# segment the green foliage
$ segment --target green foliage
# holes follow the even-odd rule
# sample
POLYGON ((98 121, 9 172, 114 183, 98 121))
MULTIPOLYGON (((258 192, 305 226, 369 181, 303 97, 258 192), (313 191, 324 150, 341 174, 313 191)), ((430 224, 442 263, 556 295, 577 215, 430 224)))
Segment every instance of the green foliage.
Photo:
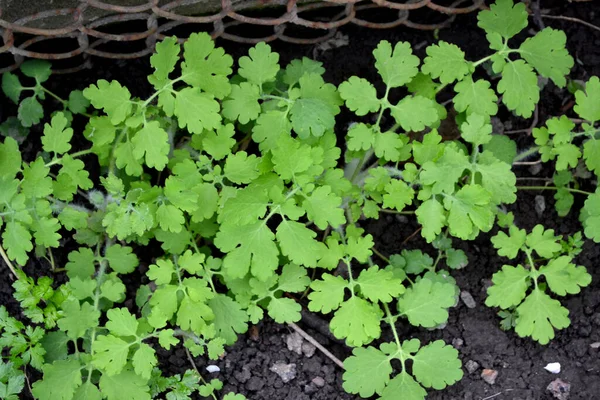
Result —
POLYGON ((557 300, 551 298, 547 291, 559 296, 578 293, 592 281, 584 266, 579 266, 573 263, 574 254, 561 255, 563 247, 553 230, 546 230, 539 224, 529 233, 512 225, 509 230, 509 235, 501 231, 491 239, 500 254, 513 260, 522 251, 527 257, 527 269, 521 265, 504 265, 502 270, 493 275, 493 284, 488 290, 486 305, 499 307, 505 310, 514 310, 515 315, 514 324, 515 331, 522 337, 529 336, 542 344, 546 344, 555 336, 554 329, 563 329, 569 326, 568 310, 557 300), (545 265, 540 266, 542 261, 534 261, 533 252, 547 261, 545 265))
POLYGON ((206 381, 196 369, 167 378, 161 373, 156 352, 182 346, 194 357, 219 358, 253 324, 268 316, 278 323, 300 322, 304 297, 310 311, 331 314, 331 333, 356 349, 345 362, 344 389, 365 397, 424 399, 429 388, 441 390, 462 377, 458 352, 440 340, 423 346, 418 340, 400 340, 395 324, 402 318, 416 327, 443 328, 461 292, 450 272, 468 266, 464 243, 453 247, 453 239, 472 240, 498 225, 509 229, 491 238, 500 255, 518 260, 495 273, 486 304, 501 307, 502 327, 545 344, 569 322, 567 310, 553 297, 575 294, 590 283, 590 275, 573 261, 584 243, 581 232, 563 240, 539 225, 529 232, 517 228, 506 206, 517 201, 517 180, 511 165, 536 152, 557 167, 552 179, 558 214, 568 215, 578 195, 587 195, 580 216, 585 236, 600 242, 600 194, 582 190, 590 185, 585 176, 600 173, 598 135, 600 81, 595 76, 575 91, 575 113, 584 121, 579 126, 565 116, 552 118, 532 131, 537 146, 518 155, 516 142, 496 132, 491 118, 499 113, 498 98, 515 115, 530 118, 540 97, 539 75, 563 87, 572 64, 563 32, 547 28, 513 48, 508 43, 528 25, 525 7, 510 0, 500 0, 478 15, 479 26, 486 32, 491 52, 481 60, 471 61, 457 45, 441 41, 427 47, 422 62, 407 42, 381 42, 372 52, 379 83, 352 76, 337 87, 325 81, 321 63, 304 58, 283 66, 269 45, 261 42, 238 60, 233 76, 234 61, 204 33, 193 33, 183 46, 173 37, 160 42, 150 59, 152 94, 141 100, 119 82, 101 80, 63 100, 42 85, 52 73, 48 62, 23 62, 20 74, 4 73, 2 90, 18 107, 18 115, 0 125, 0 243, 15 270, 14 295, 30 323, 16 321, 0 306, 0 324, 3 361, 0 365, 0 397, 17 398, 23 388, 23 371, 27 365, 42 371, 42 378, 32 384, 32 393, 41 400, 90 399, 189 399, 197 396, 241 400, 243 395, 218 393, 224 386, 219 380, 206 381), (375 238, 358 225, 362 219, 378 219, 382 213, 405 214, 419 223, 421 236, 434 248, 402 250, 388 258, 375 247, 375 238), (40 154, 21 153, 20 147, 28 127, 44 121, 40 154), (344 106, 358 117, 342 138, 335 119, 344 106), (143 275, 140 287, 126 287, 121 276, 135 271, 143 275), (395 342, 368 347, 390 328, 395 342), (44 118, 46 96, 63 108, 44 118), (449 141, 445 131, 447 123, 455 123, 459 136, 449 141), (36 280, 20 270, 25 265, 43 270, 36 280), (65 258, 53 254, 68 243, 76 245, 65 258), (436 97, 443 91, 454 95, 447 108, 436 97), (488 62, 495 76, 488 79, 477 69, 488 62), (53 277, 64 272, 67 280, 53 277))

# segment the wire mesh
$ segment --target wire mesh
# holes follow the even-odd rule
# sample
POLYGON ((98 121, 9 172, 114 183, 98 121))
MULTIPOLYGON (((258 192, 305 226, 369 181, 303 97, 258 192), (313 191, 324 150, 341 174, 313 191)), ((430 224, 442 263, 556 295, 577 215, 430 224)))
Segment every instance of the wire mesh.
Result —
POLYGON ((374 29, 386 29, 402 26, 422 30, 434 30, 448 26, 457 15, 472 12, 484 6, 484 0, 459 0, 449 5, 438 4, 433 0, 334 0, 310 2, 303 0, 220 0, 220 8, 195 16, 192 11, 207 0, 140 0, 139 4, 126 6, 112 4, 99 0, 79 0, 77 7, 47 10, 19 18, 11 22, 3 19, 3 10, 0 5, 0 73, 17 69, 26 58, 53 60, 76 60, 69 68, 54 69, 54 73, 68 73, 91 67, 92 56, 116 59, 130 59, 144 56, 153 52, 155 43, 177 31, 207 31, 213 37, 249 44, 279 40, 295 44, 315 44, 332 38, 340 26, 352 24, 374 29), (421 21, 413 16, 417 10, 432 10, 442 17, 439 22, 421 21), (115 24, 127 24, 128 30, 138 26, 143 28, 133 32, 110 33, 115 24), (137 49, 124 51, 114 44, 124 42, 137 44, 137 49), (51 43, 60 39, 60 45, 51 43))

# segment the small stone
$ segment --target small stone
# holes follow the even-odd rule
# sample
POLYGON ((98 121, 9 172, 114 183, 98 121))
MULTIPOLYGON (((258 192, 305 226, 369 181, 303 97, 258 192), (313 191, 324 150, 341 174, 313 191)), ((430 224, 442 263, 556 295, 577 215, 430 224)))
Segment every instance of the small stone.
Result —
POLYGON ((214 365, 207 365, 206 368, 207 372, 212 373, 220 372, 220 368, 218 366, 214 365))
POLYGON ((260 391, 264 386, 265 382, 264 380, 260 378, 255 376, 256 377, 253 377, 247 382, 245 386, 248 391, 254 391, 252 392, 260 391))
POLYGON ((548 385, 546 389, 548 391, 556 398, 560 400, 567 400, 569 396, 570 392, 571 385, 569 383, 565 382, 558 378, 557 378, 548 385))
POLYGON ((529 172, 533 175, 535 175, 539 174, 540 171, 541 173, 542 168, 542 164, 540 163, 536 164, 534 164, 529 168, 529 172))
POLYGON ((593 349, 599 349, 600 347, 600 342, 595 342, 591 344, 590 343, 590 347, 593 349))
POLYGON ((471 374, 475 372, 479 369, 479 365, 476 361, 470 360, 469 360, 465 363, 465 367, 467 371, 471 374))
POLYGON ((316 348, 312 343, 308 342, 303 342, 301 346, 301 352, 308 358, 310 358, 315 354, 316 348))
POLYGON ((277 362, 270 367, 270 371, 274 372, 281 378, 284 383, 286 383, 292 380, 296 377, 296 364, 294 363, 289 364, 285 364, 281 362, 277 362))
POLYGON ((458 349, 462 347, 464 343, 463 339, 459 338, 454 338, 452 341, 452 345, 457 349, 458 349))
POLYGON ((498 376, 498 371, 491 369, 484 369, 482 372, 481 376, 484 381, 491 385, 493 385, 495 382, 498 376))
POLYGON ((313 383, 309 383, 304 386, 304 393, 308 394, 312 394, 318 391, 318 389, 313 383))
POLYGON ((326 382, 325 381, 322 377, 318 376, 314 378, 313 378, 311 382, 316 386, 319 387, 324 387, 326 382))
POLYGON ((549 363, 543 368, 549 372, 556 374, 560 373, 561 369, 561 367, 560 363, 556 362, 552 363, 549 363))
POLYGON ((535 210, 539 217, 541 217, 544 212, 546 208, 545 200, 544 196, 538 195, 536 196, 535 197, 535 210))
POLYGON ((292 351, 300 355, 302 354, 302 347, 304 339, 296 332, 294 332, 286 336, 286 342, 288 350, 292 351))
POLYGON ((471 294, 467 291, 461 291, 460 296, 460 297, 463 302, 468 308, 472 309, 476 307, 476 303, 471 294))

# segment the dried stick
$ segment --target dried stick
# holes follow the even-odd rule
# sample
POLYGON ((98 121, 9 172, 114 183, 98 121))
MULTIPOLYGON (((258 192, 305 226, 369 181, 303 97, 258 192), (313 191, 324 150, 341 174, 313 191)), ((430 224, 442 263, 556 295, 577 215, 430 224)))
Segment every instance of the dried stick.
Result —
POLYGON ((545 14, 542 14, 541 17, 544 18, 550 19, 563 20, 572 22, 579 23, 588 27, 595 30, 600 31, 600 27, 599 27, 588 22, 577 18, 564 16, 561 15, 557 16, 545 14))
POLYGON ((335 356, 318 342, 311 336, 299 327, 294 323, 289 323, 287 324, 305 339, 312 344, 318 349, 326 356, 329 358, 342 369, 345 369, 343 363, 335 356))
POLYGON ((2 246, 0 244, 0 255, 16 279, 18 279, 18 276, 16 271, 10 260, 7 255, 2 246))

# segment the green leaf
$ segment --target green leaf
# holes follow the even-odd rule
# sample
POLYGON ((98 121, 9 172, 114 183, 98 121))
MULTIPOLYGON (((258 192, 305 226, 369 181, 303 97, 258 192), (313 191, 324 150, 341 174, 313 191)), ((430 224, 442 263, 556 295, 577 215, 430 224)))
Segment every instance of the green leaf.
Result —
POLYGON ((215 132, 211 131, 207 131, 205 134, 202 142, 204 151, 211 155, 215 160, 220 160, 224 158, 232 152, 231 150, 236 142, 233 138, 235 131, 233 124, 228 124, 218 128, 215 132))
MULTIPOLYGON (((177 316, 177 323, 183 330, 190 330, 198 335, 203 334, 208 322, 214 319, 214 315, 206 302, 213 294, 211 290, 206 287, 206 281, 200 281, 199 279, 189 278, 184 280, 184 284, 188 281, 195 282, 201 284, 202 292, 195 290, 181 301, 180 307, 177 316)), ((189 288, 188 289, 188 293, 190 293, 189 288)))
POLYGON ((408 288, 404 294, 398 301, 398 309, 400 313, 407 317, 410 323, 415 326, 421 326, 431 328, 448 321, 448 308, 454 306, 455 302, 455 290, 453 285, 446 283, 436 282, 423 278, 408 288))
POLYGON ((330 328, 335 337, 342 339, 346 339, 346 343, 350 346, 362 346, 379 337, 381 333, 380 319, 384 316, 380 308, 356 296, 354 296, 342 304, 338 311, 336 311, 330 323, 330 328))
POLYGON ((446 386, 451 385, 463 378, 463 372, 461 368, 461 362, 458 356, 458 352, 454 347, 445 344, 444 340, 437 340, 423 347, 413 357, 413 373, 417 379, 424 387, 439 390, 444 389, 446 386))
POLYGON ((588 121, 594 122, 600 120, 600 78, 596 76, 590 78, 585 87, 585 91, 579 90, 575 93, 576 104, 574 107, 575 112, 582 118, 588 121))
POLYGON ((125 398, 129 400, 150 400, 149 387, 146 380, 134 373, 131 369, 127 368, 117 375, 113 375, 103 374, 100 379, 99 384, 101 391, 107 400, 122 400, 125 398))
POLYGON ((274 81, 280 68, 279 63, 279 55, 271 51, 271 48, 267 43, 261 42, 249 50, 249 56, 241 57, 238 62, 240 67, 238 73, 248 81, 260 86, 265 83, 274 81))
POLYGON ((227 225, 222 225, 214 240, 214 245, 226 254, 223 261, 223 270, 226 275, 232 278, 243 278, 250 270, 254 276, 264 279, 268 278, 278 266, 278 262, 279 250, 274 242, 275 236, 267 226, 261 221, 252 224, 243 226, 227 225))
POLYGON ((401 211, 408 205, 412 204, 414 194, 414 190, 402 180, 394 179, 385 186, 385 193, 383 196, 383 207, 385 208, 396 209, 397 211, 401 211))
POLYGON ((172 232, 176 233, 181 231, 184 223, 185 223, 185 218, 182 211, 178 208, 173 205, 169 204, 162 204, 157 207, 156 213, 156 219, 160 226, 163 230, 172 232))
POLYGON ((230 95, 223 103, 223 108, 222 113, 224 117, 232 121, 238 121, 242 124, 246 124, 251 121, 257 119, 261 111, 261 107, 259 103, 260 95, 260 89, 257 85, 246 82, 243 82, 238 85, 232 85, 230 95))
POLYGON ((110 335, 106 336, 98 336, 94 344, 94 348, 93 365, 99 369, 103 370, 104 374, 110 376, 118 374, 123 370, 127 362, 130 344, 120 338, 110 335))
POLYGON ((330 225, 335 228, 345 223, 346 220, 343 209, 341 208, 342 198, 332 193, 330 186, 321 186, 314 190, 310 195, 306 197, 302 203, 302 207, 306 210, 307 216, 319 229, 324 230, 330 225))
POLYGON ((384 303, 389 303, 395 298, 404 293, 405 289, 400 279, 395 279, 393 271, 381 270, 376 266, 362 271, 359 276, 354 282, 359 285, 363 296, 374 303, 378 303, 380 301, 384 303))
POLYGON ((402 86, 408 83, 418 72, 419 58, 413 55, 410 43, 406 42, 397 42, 394 47, 387 41, 383 40, 378 45, 373 54, 376 60, 375 65, 383 81, 387 86, 392 88, 402 86))
POLYGON ((550 28, 545 28, 534 36, 526 39, 520 46, 520 55, 544 77, 552 79, 558 87, 564 87, 566 84, 565 76, 568 75, 570 70, 574 64, 574 60, 569 54, 566 48, 566 36, 563 31, 550 28))
POLYGON ((417 141, 413 141, 412 144, 413 156, 416 163, 422 165, 429 161, 435 161, 444 153, 444 146, 441 142, 442 138, 438 133, 436 129, 424 135, 422 142, 417 141))
POLYGON ((290 111, 292 127, 299 137, 303 138, 307 138, 311 136, 320 137, 327 131, 333 131, 335 124, 335 114, 327 103, 321 99, 313 98, 302 98, 295 101, 290 111))
POLYGON ((313 291, 308 296, 310 301, 308 305, 309 310, 315 312, 319 312, 326 314, 334 310, 338 309, 344 300, 345 290, 348 286, 348 282, 340 276, 335 276, 328 274, 323 274, 322 279, 313 281, 310 286, 313 291))
POLYGON ((307 74, 315 74, 320 76, 325 73, 325 69, 322 67, 322 63, 308 58, 303 56, 302 59, 295 59, 290 62, 286 68, 283 76, 283 80, 287 85, 292 86, 298 83, 301 77, 307 74))
POLYGON ((388 132, 380 133, 375 135, 374 151, 376 156, 384 159, 388 161, 400 161, 400 155, 399 149, 403 147, 405 143, 402 141, 402 136, 394 132, 388 132))
POLYGON ((139 263, 137 256, 132 252, 132 248, 127 246, 122 246, 118 244, 114 244, 107 248, 106 252, 105 257, 109 263, 110 267, 115 271, 120 274, 126 274, 134 271, 139 263))
POLYGON ((67 103, 68 108, 72 113, 77 114, 83 114, 87 109, 90 105, 90 101, 84 96, 82 90, 73 90, 69 95, 67 103))
POLYGON ((82 383, 81 371, 82 367, 78 360, 64 360, 44 365, 43 370, 43 379, 34 382, 32 390, 33 395, 42 400, 71 400, 75 391, 82 383))
POLYGON ((585 142, 583 146, 583 159, 584 157, 586 167, 592 172, 593 172, 598 176, 600 176, 600 140, 590 139, 585 142))
POLYGON ((533 340, 537 341, 543 345, 547 344, 550 340, 554 338, 554 329, 563 329, 569 326, 570 322, 568 317, 569 311, 560 304, 560 302, 551 298, 541 290, 536 288, 516 310, 518 314, 516 321, 515 332, 522 337, 531 336, 533 340))
POLYGON ((158 339, 161 346, 167 350, 168 350, 173 346, 178 345, 179 341, 174 335, 174 330, 170 329, 164 329, 160 331, 158 339))
POLYGON ((522 60, 517 60, 506 64, 502 71, 502 77, 498 84, 497 89, 499 93, 503 94, 502 101, 507 107, 518 115, 526 118, 530 118, 539 100, 540 92, 537 82, 537 76, 533 71, 531 67, 522 60))
POLYGON ((87 381, 75 391, 74 395, 73 400, 102 400, 102 395, 96 386, 90 381, 87 381))
MULTIPOLYGON (((158 84, 168 79, 170 73, 174 70, 176 65, 179 60, 180 47, 175 37, 168 37, 156 44, 155 53, 150 58, 150 62, 154 69, 154 73, 152 75, 153 79, 155 79, 158 84)), ((155 86, 156 89, 161 89, 155 83, 151 81, 155 86)))
POLYGON ((372 128, 365 124, 361 123, 357 123, 352 126, 348 131, 347 148, 352 151, 369 150, 374 144, 376 139, 376 135, 372 128))
POLYGON ((344 99, 348 108, 359 116, 363 116, 371 112, 375 112, 379 110, 381 106, 381 102, 377 97, 377 93, 375 87, 370 82, 365 79, 353 76, 346 81, 342 83, 339 87, 340 96, 344 99))
POLYGON ((498 234, 491 238, 491 241, 497 250, 499 255, 507 257, 510 259, 514 259, 525 244, 527 234, 525 230, 517 228, 514 224, 509 227, 509 235, 501 231, 498 234))
POLYGON ((3 178, 4 177, 12 179, 21 169, 21 164, 22 160, 20 151, 18 143, 12 138, 5 138, 4 143, 0 143, 0 177, 3 178))
POLYGON ((571 257, 565 256, 561 256, 549 261, 548 264, 540 269, 539 272, 544 275, 551 291, 561 296, 569 294, 575 294, 579 293, 582 287, 586 287, 591 283, 592 277, 587 272, 585 267, 573 264, 571 257))
POLYGON ((70 141, 74 132, 68 125, 67 119, 61 111, 53 116, 50 124, 46 123, 44 126, 44 133, 42 140, 43 147, 46 152, 53 152, 57 154, 62 154, 68 152, 71 148, 70 141))
POLYGON ((50 62, 43 60, 27 60, 21 64, 20 68, 24 75, 35 79, 37 83, 42 83, 46 81, 50 76, 52 72, 50 62))
POLYGON ((548 259, 553 258, 555 254, 561 250, 561 246, 558 239, 560 239, 554 235, 554 229, 545 230, 542 225, 538 224, 533 229, 528 235, 526 241, 526 245, 531 249, 537 252, 540 256, 548 259))
POLYGON ((455 147, 447 146, 442 157, 435 162, 431 161, 426 162, 422 167, 421 179, 423 184, 428 185, 433 185, 432 190, 434 194, 443 193, 454 193, 456 184, 463 174, 465 169, 470 168, 470 163, 467 156, 455 147))
POLYGON ((422 235, 428 242, 432 242, 440 233, 446 222, 446 218, 445 211, 441 203, 435 199, 429 199, 421 204, 417 209, 416 212, 418 222, 422 225, 422 235))
POLYGON ((281 136, 277 143, 277 147, 271 150, 273 156, 272 161, 274 165, 273 169, 283 180, 289 180, 293 178, 297 175, 307 170, 313 165, 313 161, 311 153, 311 147, 287 136, 281 136))
POLYGON ((150 265, 149 269, 147 273, 148 278, 154 281, 158 285, 163 285, 171 283, 173 275, 176 271, 174 264, 171 260, 160 259, 154 264, 150 265))
POLYGON ((19 104, 18 111, 18 118, 21 123, 24 127, 30 127, 40 122, 43 116, 43 109, 41 105, 36 98, 32 96, 25 99, 19 104))
POLYGON ((7 97, 8 97, 16 104, 18 104, 20 95, 23 89, 23 87, 20 82, 18 77, 10 72, 2 73, 2 89, 7 97))
POLYGON ((221 124, 220 106, 213 96, 191 87, 186 87, 178 92, 175 101, 174 113, 178 119, 179 128, 187 128, 191 133, 200 134, 205 130, 213 130, 218 128, 221 124))
POLYGON ((249 155, 244 151, 239 151, 234 154, 227 157, 224 172, 225 177, 231 181, 238 184, 249 183, 258 177, 260 174, 258 166, 261 161, 262 160, 253 154, 249 155))
POLYGON ((94 306, 86 302, 81 304, 76 300, 67 300, 62 304, 63 314, 63 318, 59 319, 57 323, 60 329, 66 332, 71 339, 77 339, 83 337, 88 329, 97 327, 99 323, 100 313, 94 306))
POLYGON ((159 121, 150 121, 139 131, 135 135, 131 141, 133 145, 133 156, 137 159, 145 158, 146 165, 159 171, 164 169, 169 160, 168 156, 171 148, 169 144, 169 140, 167 132, 161 127, 159 121))
POLYGON ((459 249, 448 249, 446 252, 446 263, 450 269, 461 269, 468 265, 468 259, 464 251, 459 249))
POLYGON ((58 219, 54 218, 48 218, 42 217, 33 221, 31 228, 34 232, 34 237, 37 245, 48 248, 51 247, 58 248, 61 235, 57 232, 61 229, 58 219))
POLYGON ((16 261, 20 265, 24 265, 27 263, 28 257, 27 253, 33 249, 33 246, 31 242, 31 235, 27 229, 20 223, 14 220, 6 222, 2 236, 3 241, 3 245, 9 258, 16 261))
POLYGON ((93 187, 93 183, 89 178, 89 173, 85 168, 85 164, 81 160, 72 158, 70 154, 65 154, 62 158, 62 166, 56 179, 54 182, 53 188, 54 196, 59 199, 65 201, 71 201, 78 188, 85 190, 91 189, 93 187))
POLYGON ((277 323, 283 324, 284 323, 289 323, 298 322, 301 318, 301 313, 302 307, 295 300, 283 297, 281 298, 272 298, 267 306, 268 315, 277 323))
POLYGON ((352 356, 348 357, 344 362, 343 387, 348 393, 358 394, 364 398, 372 397, 375 393, 381 394, 390 380, 390 376, 393 370, 388 356, 377 348, 370 346, 365 348, 358 347, 353 350, 352 356))
POLYGON ((496 115, 498 111, 497 101, 498 99, 496 94, 488 81, 481 79, 474 82, 472 76, 468 76, 456 84, 454 88, 456 95, 453 100, 455 108, 458 112, 467 112, 467 114, 475 113, 484 116, 496 115))
POLYGON ((216 336, 223 338, 226 345, 231 345, 237 341, 238 335, 246 332, 248 328, 248 316, 246 312, 242 310, 239 304, 226 295, 218 294, 208 301, 208 305, 212 310, 215 316, 213 322, 216 332, 216 336))
POLYGON ((291 124, 285 112, 275 110, 271 110, 266 112, 261 113, 256 121, 255 125, 252 132, 252 139, 259 144, 260 150, 264 152, 269 151, 277 147, 277 142, 280 136, 289 136, 291 129, 291 124))
POLYGON ((498 306, 504 309, 519 305, 525 297, 528 288, 530 284, 530 272, 521 266, 515 266, 504 265, 501 271, 496 272, 492 278, 493 285, 487 291, 488 296, 485 302, 488 307, 498 306))
POLYGON ((475 146, 486 144, 492 139, 492 125, 485 120, 487 119, 477 113, 468 114, 466 121, 461 126, 461 137, 475 146))
POLYGON ((437 112, 436 103, 432 100, 422 96, 408 96, 403 99, 395 106, 391 106, 391 113, 396 122, 406 131, 420 131, 432 125, 439 120, 439 116, 437 112))
POLYGON ((442 41, 437 44, 430 45, 426 50, 428 56, 424 59, 424 63, 422 67, 422 72, 429 75, 433 78, 438 78, 442 84, 450 84, 456 80, 460 80, 470 72, 469 64, 466 62, 464 52, 458 46, 442 41))
POLYGON ((514 203, 517 199, 516 194, 517 189, 516 186, 517 179, 511 168, 512 163, 499 162, 490 152, 484 152, 479 156, 478 161, 473 170, 477 172, 481 177, 481 186, 490 193, 492 202, 495 204, 507 203, 506 204, 514 203))
POLYGON ((134 367, 135 373, 145 379, 150 379, 153 369, 157 365, 158 361, 154 349, 145 343, 141 343, 139 348, 134 354, 132 358, 132 363, 134 367))
POLYGON ((467 240, 473 233, 477 229, 486 232, 492 228, 494 219, 494 215, 490 207, 490 201, 491 197, 488 191, 478 185, 467 185, 462 188, 452 197, 446 197, 444 200, 444 206, 449 211, 447 220, 451 234, 459 238, 467 240))
POLYGON ((81 248, 68 254, 68 258, 69 262, 64 266, 67 271, 67 274, 70 279, 77 277, 83 279, 91 277, 95 271, 95 263, 96 259, 94 254, 90 248, 81 248))
POLYGON ((589 196, 588 197, 585 202, 582 210, 580 219, 582 220, 586 237, 590 238, 596 242, 600 242, 600 191, 589 196))
POLYGON ((501 135, 492 135, 490 142, 489 142, 483 146, 483 150, 491 152, 495 158, 511 166, 517 154, 517 147, 516 143, 507 136, 501 135))
POLYGON ((403 371, 392 379, 383 391, 379 400, 397 400, 398 393, 402 393, 402 400, 424 400, 428 393, 407 373, 403 371))
POLYGON ((232 57, 226 54, 222 48, 215 48, 214 42, 208 33, 203 32, 191 34, 184 45, 184 61, 181 65, 183 81, 191 85, 211 94, 218 99, 222 99, 228 95, 231 87, 228 76, 231 74, 233 61, 232 57))
POLYGON ((113 124, 118 124, 122 122, 131 114, 132 110, 131 94, 127 88, 122 87, 120 83, 116 81, 109 82, 101 79, 95 85, 91 85, 83 91, 84 96, 88 99, 95 108, 99 109, 103 109, 110 119, 113 124))
POLYGON ((129 312, 127 308, 115 308, 107 311, 106 313, 108 320, 105 325, 108 330, 114 335, 119 336, 136 336, 138 325, 136 317, 129 312))
POLYGON ((497 0, 494 4, 490 5, 490 9, 482 11, 478 13, 478 26, 485 30, 488 35, 496 33, 501 35, 505 39, 510 39, 526 27, 528 23, 528 15, 525 4, 521 3, 513 4, 513 0, 497 0))
POLYGON ((40 156, 34 161, 23 167, 23 180, 21 186, 22 192, 26 197, 33 198, 44 198, 52 193, 53 188, 52 185, 52 180, 49 176, 50 168, 46 166, 44 161, 40 156))
POLYGON ((309 267, 317 267, 317 261, 322 257, 325 250, 324 243, 315 240, 316 232, 309 229, 303 224, 293 221, 283 220, 277 228, 276 236, 280 246, 282 254, 286 256, 293 262, 297 264, 309 267))

